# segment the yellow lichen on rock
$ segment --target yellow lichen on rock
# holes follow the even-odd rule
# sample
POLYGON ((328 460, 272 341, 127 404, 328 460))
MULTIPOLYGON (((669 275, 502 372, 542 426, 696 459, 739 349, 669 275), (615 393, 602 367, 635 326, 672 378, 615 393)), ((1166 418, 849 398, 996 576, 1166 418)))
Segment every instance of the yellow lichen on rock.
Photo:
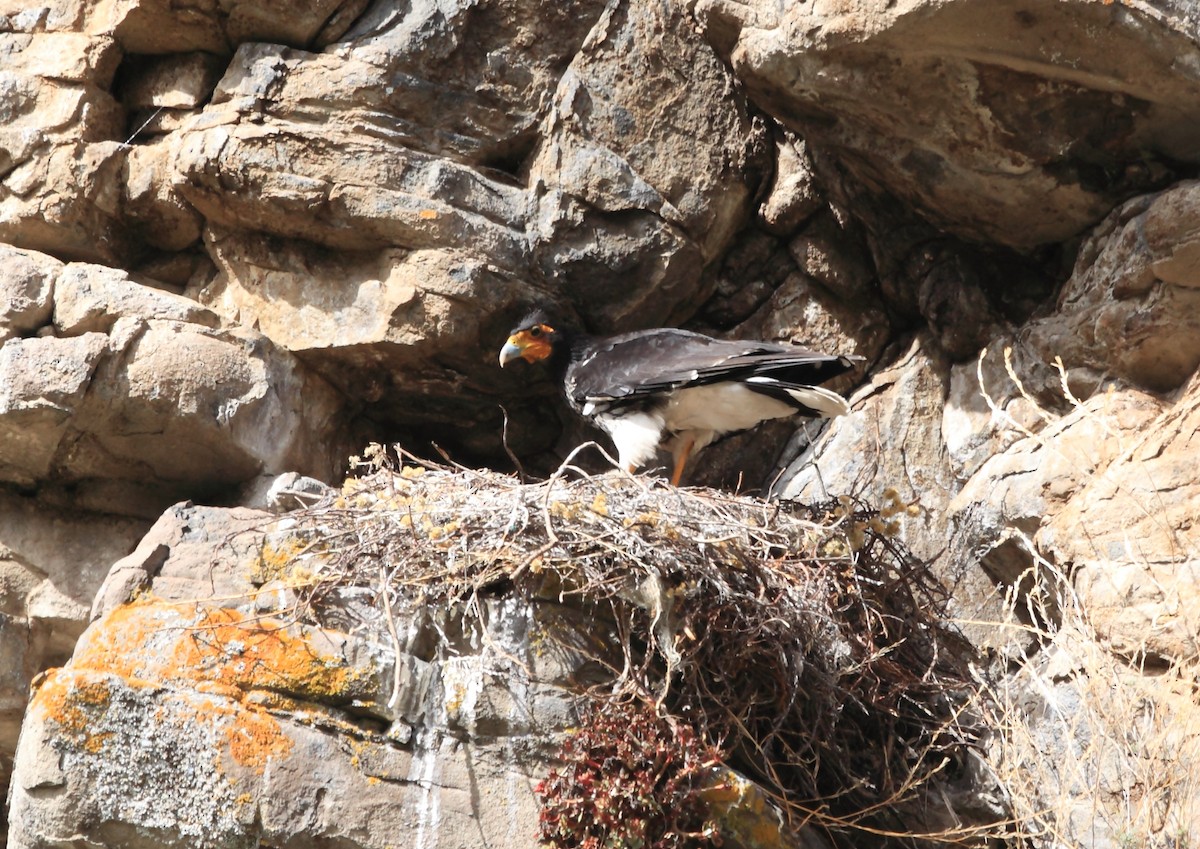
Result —
POLYGON ((111 689, 106 681, 91 679, 80 679, 57 668, 46 675, 36 693, 35 704, 58 729, 63 738, 78 748, 93 754, 103 751, 104 743, 111 735, 106 732, 96 730, 95 718, 107 710, 111 697, 111 689))
POLYGON ((168 688, 194 706, 196 722, 216 726, 234 763, 261 772, 271 758, 287 757, 293 746, 281 722, 267 708, 274 701, 288 697, 313 702, 346 702, 362 690, 361 673, 342 658, 320 650, 307 633, 294 633, 285 622, 251 616, 232 609, 146 600, 118 607, 91 627, 80 643, 70 667, 49 674, 33 700, 77 751, 98 754, 109 736, 98 729, 109 706, 111 686, 140 689, 168 688))

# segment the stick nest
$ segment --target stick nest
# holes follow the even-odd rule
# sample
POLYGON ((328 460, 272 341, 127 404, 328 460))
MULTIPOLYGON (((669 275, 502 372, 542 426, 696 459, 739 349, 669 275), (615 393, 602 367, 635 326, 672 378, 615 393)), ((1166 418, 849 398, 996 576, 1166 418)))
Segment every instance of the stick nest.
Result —
POLYGON ((896 508, 881 513, 844 498, 819 505, 765 501, 707 490, 673 488, 658 480, 614 474, 593 477, 565 465, 547 482, 525 485, 512 476, 435 466, 379 467, 349 482, 337 500, 314 506, 300 521, 320 528, 325 564, 304 601, 315 611, 330 588, 388 586, 388 606, 422 604, 467 610, 482 593, 560 600, 597 612, 619 636, 612 680, 604 685, 603 698, 640 699, 687 723, 724 754, 728 764, 758 780, 773 795, 792 826, 815 822, 835 833, 887 836, 913 830, 912 811, 959 777, 978 733, 963 717, 972 692, 964 642, 942 622, 942 589, 896 539, 896 508))

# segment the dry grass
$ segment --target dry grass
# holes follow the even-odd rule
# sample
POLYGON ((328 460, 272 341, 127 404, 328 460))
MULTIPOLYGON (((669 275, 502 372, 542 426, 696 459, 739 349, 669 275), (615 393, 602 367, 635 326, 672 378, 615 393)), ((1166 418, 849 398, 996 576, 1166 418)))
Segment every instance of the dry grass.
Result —
MULTIPOLYGON (((1124 849, 1193 849, 1200 845, 1200 658, 1146 665, 1157 654, 1144 643, 1115 654, 1097 636, 1070 577, 1073 564, 1056 564, 1044 557, 1030 537, 1014 531, 1032 564, 1010 587, 1005 621, 994 623, 999 632, 1008 631, 1033 648, 1000 677, 979 675, 982 713, 995 734, 988 761, 1005 788, 1020 837, 1035 847, 1114 846, 1124 849)), ((1055 444, 1013 420, 993 399, 984 383, 982 351, 978 371, 981 395, 997 419, 1052 452, 1055 444)), ((1066 367, 1056 358, 1062 396, 1070 408, 1100 424, 1120 447, 1120 436, 1071 392, 1066 367)), ((1011 349, 1004 349, 1004 367, 1017 392, 1047 425, 1056 419, 1025 388, 1013 365, 1011 349)), ((1154 515, 1142 496, 1122 491, 1133 515, 1154 515)), ((1198 553, 1193 548, 1177 556, 1193 559, 1198 553)))
MULTIPOLYGON (((377 450, 369 474, 350 482, 339 499, 294 514, 294 531, 312 539, 313 568, 302 598, 306 617, 321 622, 324 600, 350 588, 375 591, 388 612, 431 606, 467 619, 482 614, 481 598, 497 595, 578 605, 619 636, 612 656, 603 658, 611 677, 592 694, 604 698, 641 700, 689 723, 736 768, 756 778, 773 796, 793 828, 813 823, 858 845, 894 841, 975 844, 1002 827, 994 821, 924 820, 918 812, 964 783, 980 731, 963 707, 976 699, 964 642, 943 623, 939 587, 894 539, 896 505, 885 516, 844 499, 815 507, 669 487, 660 481, 621 474, 590 476, 566 464, 547 483, 523 484, 511 477, 425 463, 400 467, 377 450)), ((396 618, 392 626, 397 643, 406 623, 396 618)))
POLYGON ((997 683, 980 679, 986 697, 980 705, 995 736, 989 760, 1007 791, 1019 831, 1036 847, 1116 845, 1125 849, 1192 849, 1200 844, 1200 707, 1197 700, 1200 664, 1194 661, 1157 669, 1137 668, 1103 648, 1066 576, 1051 563, 1038 559, 1040 595, 1012 604, 1007 627, 1033 633, 1041 647, 997 683), (1027 625, 1030 605, 1041 622, 1057 624, 1027 625))

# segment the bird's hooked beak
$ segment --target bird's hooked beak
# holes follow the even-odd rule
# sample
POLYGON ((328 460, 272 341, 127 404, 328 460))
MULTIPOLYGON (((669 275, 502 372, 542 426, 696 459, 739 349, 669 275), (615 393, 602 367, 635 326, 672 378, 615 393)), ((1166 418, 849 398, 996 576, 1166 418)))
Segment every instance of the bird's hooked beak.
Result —
POLYGON ((523 350, 519 342, 515 341, 517 336, 510 337, 502 348, 499 355, 499 364, 501 368, 505 367, 509 362, 522 356, 523 350))
POLYGON ((499 363, 502 368, 508 363, 517 358, 523 359, 527 362, 532 363, 545 359, 552 353, 552 348, 549 338, 554 332, 548 325, 536 325, 534 327, 516 332, 508 338, 499 355, 499 363))

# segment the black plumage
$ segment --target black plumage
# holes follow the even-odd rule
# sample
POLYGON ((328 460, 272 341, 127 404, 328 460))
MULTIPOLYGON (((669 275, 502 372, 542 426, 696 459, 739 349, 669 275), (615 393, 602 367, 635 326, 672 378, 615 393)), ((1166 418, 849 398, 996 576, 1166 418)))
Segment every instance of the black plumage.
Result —
POLYGON ((722 435, 746 429, 768 419, 794 415, 814 417, 842 415, 850 410, 842 396, 817 385, 848 371, 862 358, 821 354, 796 346, 749 340, 721 340, 684 330, 665 328, 637 331, 604 338, 588 336, 539 312, 529 315, 514 329, 501 353, 501 365, 519 357, 531 362, 546 361, 561 384, 569 406, 611 434, 623 466, 631 470, 650 460, 660 446, 668 447, 675 459, 673 482, 677 483, 689 455, 722 435))

